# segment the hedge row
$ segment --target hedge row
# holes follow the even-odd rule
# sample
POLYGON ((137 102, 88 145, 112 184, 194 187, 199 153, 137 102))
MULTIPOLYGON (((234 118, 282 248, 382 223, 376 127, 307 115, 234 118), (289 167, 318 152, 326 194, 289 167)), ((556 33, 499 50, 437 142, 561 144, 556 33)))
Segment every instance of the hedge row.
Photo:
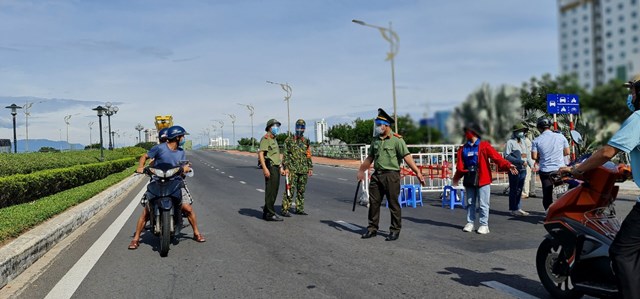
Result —
POLYGON ((0 244, 12 238, 18 237, 22 233, 75 205, 83 202, 115 184, 130 176, 135 169, 134 166, 120 172, 110 175, 103 179, 99 180, 30 202, 16 205, 0 209, 0 244))
POLYGON ((29 174, 21 174, 5 177, 0 177, 0 208, 28 202, 72 188, 105 178, 111 174, 122 171, 127 168, 135 165, 137 160, 134 156, 122 159, 90 164, 78 165, 66 168, 53 169, 40 171, 29 174))
MULTIPOLYGON (((80 164, 89 164, 99 162, 100 154, 100 150, 96 149, 90 150, 61 152, 35 153, 0 154, 0 177, 10 176, 18 174, 28 174, 43 170, 69 167, 80 164)), ((127 157, 134 156, 138 157, 147 151, 145 149, 137 147, 128 147, 126 148, 119 148, 111 151, 105 150, 104 155, 105 161, 117 160, 127 157)))

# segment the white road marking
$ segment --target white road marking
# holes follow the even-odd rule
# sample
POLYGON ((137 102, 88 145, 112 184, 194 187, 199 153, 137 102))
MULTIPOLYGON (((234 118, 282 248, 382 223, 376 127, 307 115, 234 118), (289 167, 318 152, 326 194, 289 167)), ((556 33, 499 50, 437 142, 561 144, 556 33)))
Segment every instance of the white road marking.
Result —
POLYGON ((484 281, 486 282, 481 282, 482 284, 512 296, 516 298, 525 299, 537 299, 538 297, 533 296, 529 294, 496 281, 484 281))
POLYGON ((235 177, 233 176, 229 176, 229 178, 233 179, 235 177))
POLYGON ((348 179, 342 178, 338 178, 339 179, 337 180, 348 181, 348 179))
POLYGON ((242 181, 238 181, 242 184, 246 184, 246 182, 242 181))
POLYGON ((258 191, 264 193, 265 191, 266 190, 260 189, 255 189, 258 191))
POLYGON ((44 299, 52 299, 71 298, 74 293, 87 275, 116 236, 138 205, 139 201, 135 199, 142 197, 147 188, 142 188, 127 207, 99 238, 52 289, 44 299))
POLYGON ((225 174, 225 172, 221 172, 221 174, 225 174))
POLYGON ((352 231, 358 231, 362 230, 361 228, 354 225, 341 220, 336 220, 338 221, 333 221, 336 223, 352 231))

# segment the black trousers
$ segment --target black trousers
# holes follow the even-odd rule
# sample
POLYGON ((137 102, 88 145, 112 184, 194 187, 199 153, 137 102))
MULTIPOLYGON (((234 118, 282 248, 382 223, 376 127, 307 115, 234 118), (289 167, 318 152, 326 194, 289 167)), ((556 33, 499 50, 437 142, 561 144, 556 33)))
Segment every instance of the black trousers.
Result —
POLYGON ((553 183, 550 176, 552 172, 539 172, 540 179, 541 179, 543 198, 543 206, 546 211, 553 202, 553 183))
POLYGON ((617 234, 610 248, 609 253, 612 261, 612 265, 618 281, 618 288, 622 298, 640 298, 640 203, 636 203, 633 208, 623 222, 620 230, 617 234))
POLYGON ((377 231, 379 228, 380 208, 383 196, 386 196, 388 202, 391 215, 391 221, 390 232, 399 232, 401 228, 401 208, 398 200, 398 196, 400 192, 400 173, 397 171, 393 171, 381 172, 377 171, 371 176, 371 180, 369 186, 369 196, 370 204, 368 212, 368 231, 377 231))
POLYGON ((275 165, 269 167, 270 177, 268 178, 265 177, 265 201, 263 211, 263 216, 269 217, 275 215, 275 210, 274 205, 276 201, 277 196, 280 182, 280 175, 279 166, 275 165))

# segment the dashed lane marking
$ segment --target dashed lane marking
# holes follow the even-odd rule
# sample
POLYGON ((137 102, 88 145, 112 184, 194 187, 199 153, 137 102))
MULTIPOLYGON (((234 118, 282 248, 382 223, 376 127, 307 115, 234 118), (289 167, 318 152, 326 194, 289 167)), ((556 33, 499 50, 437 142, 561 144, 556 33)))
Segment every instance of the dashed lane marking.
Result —
POLYGON ((235 177, 233 176, 229 176, 229 178, 233 179, 235 177))
POLYGON ((336 223, 352 231, 358 231, 362 230, 361 228, 352 224, 341 220, 336 220, 338 221, 333 221, 336 223))
POLYGON ((339 179, 337 180, 348 181, 348 179, 342 178, 338 178, 339 179))
POLYGON ((524 292, 509 286, 496 281, 484 281, 486 282, 481 282, 482 284, 512 296, 516 298, 525 299, 538 299, 538 297, 536 297, 524 292))
POLYGON ((242 184, 246 184, 246 182, 242 181, 238 181, 242 184))
POLYGON ((262 189, 255 189, 258 191, 263 193, 266 192, 262 189))

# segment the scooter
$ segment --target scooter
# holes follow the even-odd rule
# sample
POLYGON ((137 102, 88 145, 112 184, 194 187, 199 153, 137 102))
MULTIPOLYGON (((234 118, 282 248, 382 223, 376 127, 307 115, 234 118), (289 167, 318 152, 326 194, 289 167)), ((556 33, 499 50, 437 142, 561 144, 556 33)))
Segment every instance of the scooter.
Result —
MULTIPOLYGON (((548 209, 544 224, 548 234, 539 246, 536 256, 536 267, 539 278, 546 290, 555 298, 579 298, 585 295, 600 297, 615 297, 618 293, 615 275, 612 269, 608 252, 611 244, 620 227, 620 222, 616 217, 614 204, 619 188, 614 183, 626 180, 630 174, 628 166, 619 166, 607 161, 604 165, 584 174, 584 181, 578 186, 568 191, 557 199, 548 209)), ((554 184, 563 184, 567 176, 552 176, 554 184)))
POLYGON ((152 180, 147 187, 147 197, 148 201, 147 206, 149 212, 151 225, 154 235, 160 237, 159 251, 161 257, 167 257, 171 240, 174 236, 178 235, 182 224, 182 215, 181 210, 183 179, 183 168, 180 166, 176 167, 168 164, 161 164, 145 168, 144 173, 151 176, 152 180))

